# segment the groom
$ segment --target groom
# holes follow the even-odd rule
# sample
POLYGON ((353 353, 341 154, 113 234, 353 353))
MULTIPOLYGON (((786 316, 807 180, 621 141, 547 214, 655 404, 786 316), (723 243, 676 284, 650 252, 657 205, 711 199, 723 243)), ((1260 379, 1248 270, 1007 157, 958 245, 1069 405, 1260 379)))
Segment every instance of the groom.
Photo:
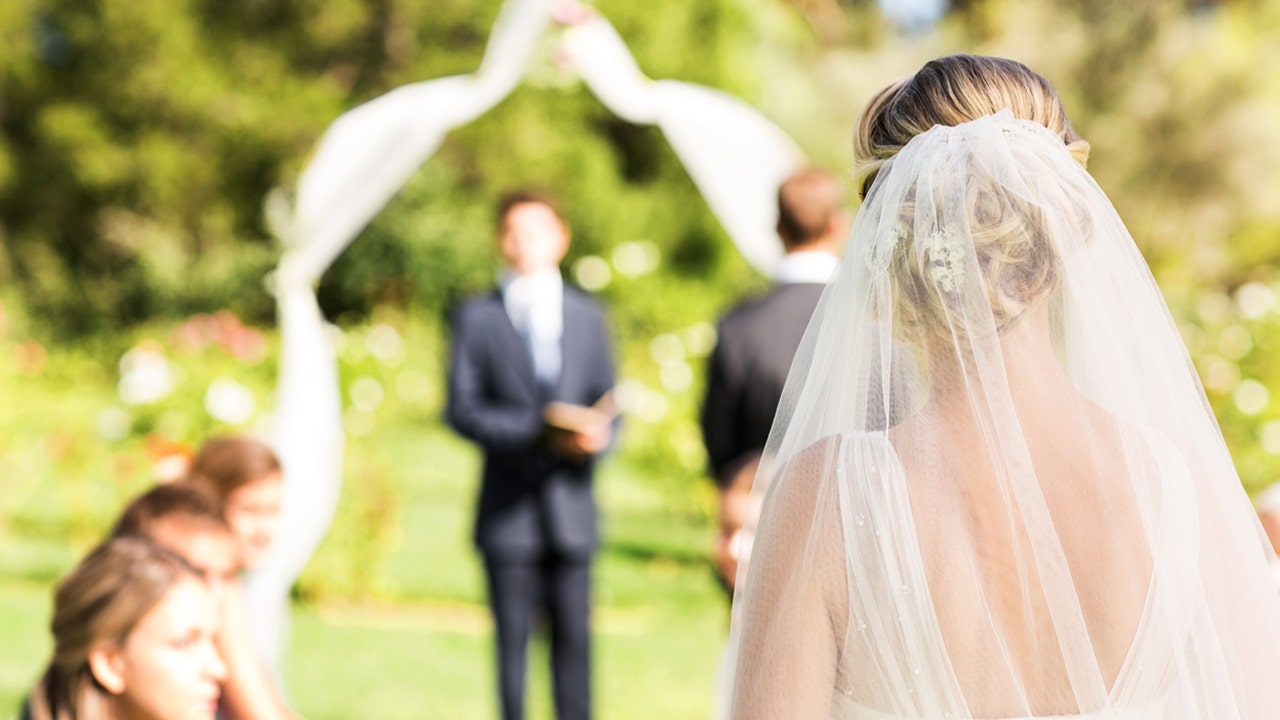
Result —
POLYGON ((552 200, 536 193, 522 192, 507 196, 498 207, 498 249, 507 266, 495 291, 462 304, 454 316, 446 414, 449 424, 483 450, 483 468, 474 537, 484 561, 496 634, 499 690, 504 720, 523 719, 526 649, 530 628, 543 609, 549 622, 556 710, 559 720, 584 720, 590 717, 589 604, 589 566, 598 541, 592 483, 595 459, 611 444, 613 414, 605 407, 614 381, 614 368, 602 310, 590 298, 563 283, 558 266, 568 247, 569 231, 552 200))
POLYGON ((825 170, 810 168, 798 171, 783 182, 777 192, 778 216, 777 231, 785 251, 774 272, 775 287, 765 295, 744 300, 721 319, 717 331, 717 344, 708 362, 706 391, 700 419, 710 470, 720 492, 719 527, 713 558, 724 588, 731 596, 739 564, 739 540, 748 515, 752 481, 773 422, 793 358, 825 285, 838 265, 837 254, 851 221, 843 206, 843 190, 837 178, 825 170))

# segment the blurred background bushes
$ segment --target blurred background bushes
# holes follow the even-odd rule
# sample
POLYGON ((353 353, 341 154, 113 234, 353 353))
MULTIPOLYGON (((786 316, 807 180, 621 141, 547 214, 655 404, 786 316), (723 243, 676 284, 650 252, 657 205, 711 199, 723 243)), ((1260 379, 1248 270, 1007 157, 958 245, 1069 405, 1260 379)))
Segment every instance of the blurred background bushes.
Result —
MULTIPOLYGON (((5 0, 0 3, 0 580, 0 626, 27 629, 51 582, 108 528, 123 499, 155 481, 156 461, 215 432, 263 430, 271 423, 277 351, 273 301, 262 282, 281 252, 265 226, 264 197, 293 183, 325 127, 343 111, 405 83, 476 70, 499 0, 5 0)), ((606 693, 613 717, 704 717, 724 611, 705 562, 713 504, 696 421, 714 320, 742 295, 768 286, 734 249, 658 130, 622 123, 552 60, 553 33, 519 89, 479 120, 456 131, 325 275, 317 289, 338 349, 347 438, 343 495, 333 529, 295 588, 304 607, 298 636, 310 717, 357 717, 370 694, 353 688, 341 663, 324 675, 331 620, 307 620, 311 607, 332 614, 336 603, 413 603, 444 626, 473 628, 469 663, 425 643, 442 668, 482 667, 481 577, 467 553, 477 453, 440 424, 450 306, 494 281, 492 205, 509 188, 535 185, 560 196, 575 235, 565 273, 608 305, 628 413, 618 452, 605 463, 599 483, 607 539, 599 563, 606 693), (662 696, 681 711, 650 706, 662 696)), ((1280 273, 1280 145, 1274 125, 1280 111, 1280 0, 881 0, 596 0, 650 76, 696 82, 737 94, 782 126, 818 165, 849 170, 851 129, 870 93, 939 54, 966 51, 1018 58, 1055 82, 1080 133, 1093 144, 1090 170, 1118 207, 1168 300, 1245 483, 1252 492, 1280 478, 1280 273), (947 10, 931 23, 928 7, 947 10)), ((46 635, 33 630, 0 661, 0 710, 28 687, 46 635)), ((440 698, 453 691, 466 718, 485 692, 472 683, 440 682, 440 698)), ((374 669, 421 667, 421 656, 389 655, 374 669)), ((414 717, 415 703, 389 700, 377 715, 414 717)), ((422 675, 415 670, 401 685, 416 698, 422 675)))
MULTIPOLYGON (((48 346, 51 369, 70 351, 86 376, 107 376, 132 342, 147 336, 169 349, 171 327, 224 308, 272 342, 273 303, 262 281, 280 253, 263 220, 263 198, 294 181, 322 130, 341 112, 404 83, 476 70, 500 3, 496 0, 327 0, 7 0, 0 9, 0 293, 11 347, 48 346)), ((816 162, 842 171, 850 167, 849 138, 858 110, 873 90, 942 53, 965 51, 1012 56, 1042 72, 1059 87, 1078 129, 1094 145, 1090 169, 1125 217, 1181 324, 1250 489, 1280 477, 1280 414, 1269 398, 1280 387, 1275 310, 1241 288, 1275 290, 1280 220, 1280 148, 1273 125, 1280 112, 1280 1, 1116 2, 1105 0, 956 0, 936 23, 908 21, 867 0, 598 0, 592 4, 614 23, 646 73, 722 88, 754 104, 791 134, 816 162)), ((695 420, 711 324, 737 297, 768 285, 738 255, 657 129, 629 125, 614 117, 552 59, 553 34, 519 89, 478 121, 457 130, 323 278, 318 295, 328 316, 349 332, 371 332, 381 312, 401 318, 400 331, 417 345, 414 363, 429 389, 419 414, 428 425, 438 417, 447 310, 456 300, 493 282, 493 201, 513 186, 539 186, 561 197, 574 232, 567 275, 600 295, 611 312, 631 412, 622 453, 679 507, 707 510, 694 487, 703 463, 695 420)), ((210 426, 162 410, 134 413, 128 432, 193 441, 210 426)), ((268 408, 273 365, 268 359, 227 373, 268 408)))

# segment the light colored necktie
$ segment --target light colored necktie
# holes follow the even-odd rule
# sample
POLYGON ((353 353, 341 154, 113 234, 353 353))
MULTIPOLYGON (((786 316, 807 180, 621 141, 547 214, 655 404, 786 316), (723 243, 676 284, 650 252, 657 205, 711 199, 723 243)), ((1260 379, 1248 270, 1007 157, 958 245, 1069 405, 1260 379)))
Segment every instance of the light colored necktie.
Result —
POLYGON ((537 380, 545 386, 553 386, 558 382, 562 361, 560 343, 560 323, 554 315, 557 309, 552 307, 551 298, 545 288, 537 287, 530 279, 519 278, 514 280, 508 290, 510 301, 514 304, 517 328, 524 339, 529 350, 537 380))

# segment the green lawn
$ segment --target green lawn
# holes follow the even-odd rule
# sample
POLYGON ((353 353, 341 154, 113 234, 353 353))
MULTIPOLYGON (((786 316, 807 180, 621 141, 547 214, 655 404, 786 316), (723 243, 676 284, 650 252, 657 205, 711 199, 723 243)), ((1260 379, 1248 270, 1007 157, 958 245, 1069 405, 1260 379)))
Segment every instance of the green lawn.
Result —
MULTIPOLYGON (((285 668, 290 701, 310 719, 496 718, 490 627, 479 560, 469 540, 479 461, 476 449, 440 425, 442 340, 421 322, 391 318, 405 337, 406 357, 385 362, 359 352, 368 327, 347 327, 339 365, 345 383, 362 376, 375 378, 388 390, 383 404, 348 427, 342 500, 332 529, 296 586, 292 641, 285 668), (427 392, 399 393, 410 372, 427 392)), ((44 667, 50 648, 47 628, 52 585, 110 526, 124 501, 153 482, 148 442, 163 437, 195 444, 208 433, 231 431, 208 418, 202 406, 205 388, 215 376, 230 376, 252 388, 265 414, 273 385, 273 362, 242 363, 214 346, 190 354, 171 350, 175 376, 172 392, 157 403, 125 407, 117 397, 117 358, 130 347, 164 345, 172 328, 163 322, 128 333, 49 348, 47 359, 32 372, 7 361, 17 346, 0 336, 0 718, 7 718, 44 667), (128 432, 114 436, 103 429, 104 413, 128 414, 128 432)), ((701 458, 674 459, 697 435, 690 392, 672 396, 673 410, 661 425, 628 418, 613 454, 596 475, 605 541, 594 567, 595 707, 600 718, 707 718, 727 623, 727 607, 707 563, 714 491, 698 474, 701 458)), ((529 702, 531 719, 552 718, 545 644, 533 644, 529 702)))
MULTIPOLYGON (((290 699, 307 719, 495 718, 490 624, 483 600, 480 566, 468 539, 477 460, 473 449, 430 421, 390 426, 349 442, 343 506, 332 532, 299 585, 287 671, 290 699)), ((676 507, 634 468, 614 460, 597 477, 607 541, 595 565, 595 691, 597 715, 602 718, 708 718, 714 677, 727 626, 726 607, 703 556, 711 537, 705 509, 676 507)), ((50 588, 138 483, 75 479, 63 483, 56 473, 39 474, 0 504, 0 718, 15 708, 47 659, 50 588)), ((552 718, 545 644, 539 641, 531 647, 530 718, 552 718)), ((0 470, 14 471, 16 460, 0 461, 0 470)))

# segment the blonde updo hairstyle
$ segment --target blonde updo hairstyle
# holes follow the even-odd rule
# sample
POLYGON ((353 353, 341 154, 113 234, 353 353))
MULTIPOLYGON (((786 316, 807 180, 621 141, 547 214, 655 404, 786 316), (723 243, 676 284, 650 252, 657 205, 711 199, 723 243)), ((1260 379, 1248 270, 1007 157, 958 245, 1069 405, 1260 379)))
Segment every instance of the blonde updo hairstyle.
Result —
MULTIPOLYGON (((937 125, 954 127, 1007 109, 1017 118, 1037 122, 1062 139, 1065 148, 1082 167, 1087 163, 1089 145, 1073 129, 1057 94, 1048 81, 1020 63, 1007 59, 960 54, 937 58, 912 75, 887 85, 871 98, 858 120, 854 145, 856 186, 865 200, 883 166, 914 138, 937 125)), ((997 331, 1007 328, 1057 286, 1061 262, 1050 238, 1046 237, 1039 211, 1020 199, 977 183, 969 189, 968 229, 997 331)), ((953 333, 968 331, 953 324, 961 298, 938 292, 935 281, 921 270, 931 267, 921 243, 911 236, 916 204, 910 199, 896 210, 898 229, 904 240, 895 245, 888 269, 896 305, 892 309, 895 335, 906 341, 950 340, 953 333)))

